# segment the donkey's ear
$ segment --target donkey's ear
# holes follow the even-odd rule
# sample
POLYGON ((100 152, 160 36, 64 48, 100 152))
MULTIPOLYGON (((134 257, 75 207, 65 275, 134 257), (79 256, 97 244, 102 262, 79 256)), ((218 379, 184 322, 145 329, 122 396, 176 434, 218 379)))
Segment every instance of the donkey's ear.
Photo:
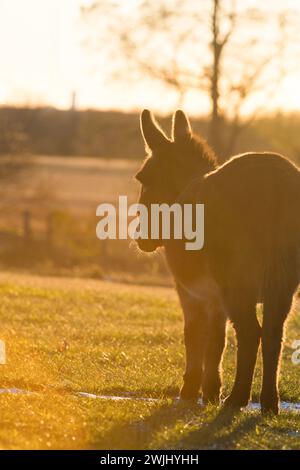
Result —
POLYGON ((191 126, 187 116, 186 115, 182 110, 177 110, 173 117, 173 119, 172 136, 174 141, 178 141, 189 138, 191 136, 192 132, 191 126))
POLYGON ((145 109, 141 115, 141 131, 146 144, 151 150, 155 149, 165 143, 169 141, 163 132, 155 121, 152 114, 149 110, 145 109))

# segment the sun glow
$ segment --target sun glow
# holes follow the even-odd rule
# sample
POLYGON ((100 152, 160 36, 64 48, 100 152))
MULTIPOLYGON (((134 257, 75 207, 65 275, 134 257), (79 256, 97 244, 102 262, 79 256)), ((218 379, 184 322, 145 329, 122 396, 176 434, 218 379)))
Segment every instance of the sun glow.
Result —
MULTIPOLYGON (((92 107, 106 109, 110 108, 126 110, 147 107, 165 112, 171 110, 179 104, 177 92, 168 90, 159 83, 145 79, 128 87, 128 78, 118 82, 109 82, 104 72, 108 64, 104 58, 91 52, 87 46, 87 33, 80 16, 80 7, 92 4, 90 0, 27 0, 1 0, 0 5, 0 48, 1 60, 0 83, 0 105, 12 104, 23 105, 51 105, 68 109, 76 92, 76 105, 80 108, 92 107)), ((300 96, 298 92, 300 73, 294 65, 289 75, 278 85, 278 92, 265 104, 268 110, 280 108, 286 110, 300 110, 300 96)), ((184 103, 185 109, 191 113, 207 113, 210 101, 191 90, 184 103)), ((140 0, 133 0, 122 3, 125 13, 129 13, 140 0)), ((255 107, 260 100, 259 96, 250 103, 250 108, 255 107)), ((284 0, 277 0, 271 5, 282 5, 284 0)), ((290 4, 289 0, 285 3, 288 9, 290 4)), ((294 8, 300 8, 293 2, 294 8)), ((257 0, 251 2, 255 6, 257 0)))

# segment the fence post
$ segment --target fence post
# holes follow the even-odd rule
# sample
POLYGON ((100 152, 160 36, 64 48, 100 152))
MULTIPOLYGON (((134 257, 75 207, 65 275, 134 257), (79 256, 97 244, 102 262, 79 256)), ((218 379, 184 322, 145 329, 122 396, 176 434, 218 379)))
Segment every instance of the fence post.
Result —
POLYGON ((28 210, 24 210, 26 211, 23 211, 23 238, 25 242, 29 242, 32 238, 31 221, 31 214, 28 210))

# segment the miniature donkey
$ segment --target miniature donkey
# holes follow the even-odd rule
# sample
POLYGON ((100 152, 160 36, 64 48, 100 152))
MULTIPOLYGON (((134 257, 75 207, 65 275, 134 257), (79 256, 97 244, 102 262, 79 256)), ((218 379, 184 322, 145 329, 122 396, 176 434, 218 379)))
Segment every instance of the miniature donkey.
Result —
POLYGON ((153 203, 203 203, 205 208, 205 243, 201 251, 186 251, 182 240, 164 240, 138 239, 140 250, 151 252, 160 247, 164 247, 169 265, 173 274, 184 314, 184 332, 186 351, 186 368, 181 395, 181 399, 196 400, 201 388, 204 402, 215 402, 219 400, 221 385, 221 361, 225 343, 227 318, 232 322, 237 335, 237 358, 235 382, 231 393, 223 405, 234 409, 246 406, 250 397, 253 374, 259 345, 262 339, 263 379, 260 399, 262 411, 278 413, 279 406, 278 391, 278 371, 285 320, 290 310, 300 279, 300 170, 281 155, 270 153, 248 153, 234 157, 221 166, 217 166, 217 160, 212 150, 204 140, 192 134, 189 121, 183 111, 177 111, 173 119, 172 140, 167 138, 147 109, 141 114, 141 129, 149 155, 135 178, 142 184, 140 202, 148 207, 153 203), (263 304, 263 321, 261 326, 256 315, 257 303, 263 304))

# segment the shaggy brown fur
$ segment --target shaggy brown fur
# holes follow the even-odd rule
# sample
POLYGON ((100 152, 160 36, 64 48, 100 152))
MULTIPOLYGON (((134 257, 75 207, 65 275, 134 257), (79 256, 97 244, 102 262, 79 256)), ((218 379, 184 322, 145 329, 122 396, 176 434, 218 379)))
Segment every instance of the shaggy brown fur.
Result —
POLYGON ((248 153, 233 158, 218 168, 216 158, 209 146, 203 140, 193 136, 188 119, 182 111, 176 111, 173 122, 172 140, 168 139, 158 127, 149 111, 145 110, 141 117, 141 126, 144 139, 151 152, 137 176, 142 185, 140 202, 148 206, 152 203, 205 203, 205 244, 203 249, 197 252, 185 250, 184 240, 140 240, 138 244, 143 251, 153 251, 159 246, 164 246, 167 258, 175 279, 185 318, 186 369, 181 395, 183 399, 196 399, 201 387, 204 401, 215 401, 219 399, 221 384, 221 372, 220 365, 225 342, 226 321, 230 318, 236 331, 238 346, 236 376, 232 392, 225 402, 226 406, 237 407, 246 406, 250 397, 252 379, 259 345, 262 340, 263 370, 263 382, 261 394, 262 411, 279 412, 277 378, 284 324, 291 307, 293 297, 300 280, 300 170, 281 155, 266 153, 248 153), (259 324, 256 315, 256 303, 263 303, 263 325, 259 324))

